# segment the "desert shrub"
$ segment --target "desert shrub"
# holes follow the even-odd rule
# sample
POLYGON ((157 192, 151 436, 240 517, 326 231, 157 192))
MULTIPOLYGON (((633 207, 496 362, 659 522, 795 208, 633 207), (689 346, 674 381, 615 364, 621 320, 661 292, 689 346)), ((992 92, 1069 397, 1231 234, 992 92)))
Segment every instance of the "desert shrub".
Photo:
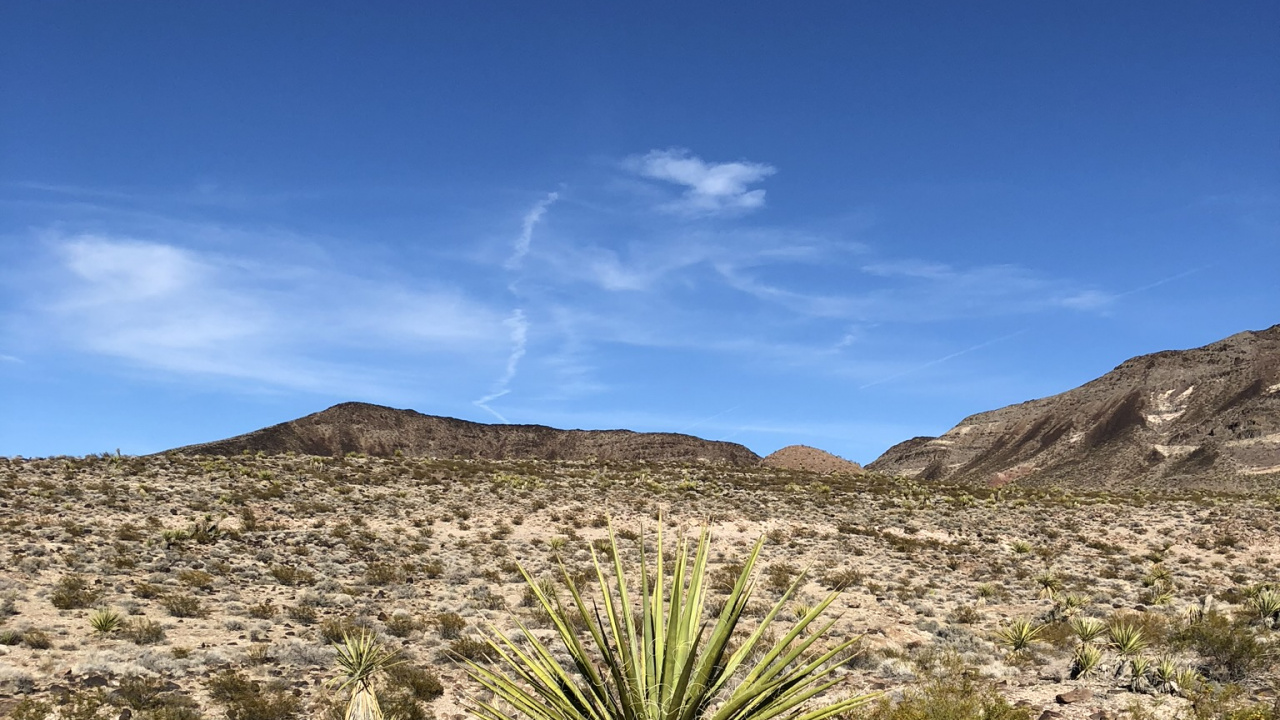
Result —
POLYGON ((143 618, 126 622, 121 627, 121 635, 138 645, 150 645, 162 642, 165 637, 165 629, 157 622, 143 618))
POLYGON ((1029 708, 1012 706, 991 687, 980 683, 968 672, 961 671, 953 675, 939 675, 931 678, 918 690, 908 691, 896 703, 887 696, 867 710, 856 711, 848 717, 858 720, 1030 720, 1033 716, 1029 708))
POLYGON ((823 577, 821 581, 824 586, 831 590, 838 591, 842 591, 860 585, 866 577, 863 572, 853 569, 841 569, 823 577))
POLYGON ((0 646, 12 646, 17 645, 22 642, 23 633, 18 630, 10 628, 0 629, 0 646))
POLYGON ((273 565, 269 571, 274 578, 283 585, 289 586, 312 585, 316 580, 316 576, 312 572, 292 566, 284 565, 273 565))
POLYGON ((165 591, 163 587, 156 584, 145 582, 138 582, 134 587, 132 593, 135 597, 142 599, 153 599, 164 596, 165 591))
POLYGON ((794 581, 797 575, 797 571, 795 567, 788 563, 774 563, 765 568, 765 586, 770 589, 776 592, 783 592, 787 590, 794 581))
POLYGON ((409 636, 418 626, 418 622, 411 616, 406 614, 398 613, 391 616, 386 620, 385 625, 388 633, 395 637, 403 638, 409 636))
POLYGON ((59 708, 58 713, 61 720, 105 720, 111 713, 104 693, 100 690, 93 691, 80 691, 66 695, 59 708))
POLYGON ((356 636, 367 627, 368 623, 349 616, 335 618, 330 618, 323 621, 318 628, 319 634, 324 642, 330 644, 342 642, 344 636, 356 636))
POLYGON ((47 702, 28 697, 19 702, 16 706, 11 709, 8 717, 12 720, 45 720, 50 717, 53 711, 52 705, 47 702))
POLYGON ((226 708, 225 715, 227 720, 291 720, 299 715, 302 702, 285 688, 271 685, 265 687, 236 670, 225 670, 211 677, 206 684, 211 698, 226 708))
POLYGON ((193 596, 172 594, 165 597, 161 603, 172 616, 182 618, 202 617, 206 613, 199 599, 193 596))
POLYGON ((392 688, 401 688, 409 692, 416 700, 425 701, 430 701, 443 694, 444 690, 440 680, 432 671, 406 663, 400 663, 386 668, 384 675, 386 681, 392 688))
POLYGON ((56 584, 50 596, 50 600, 54 607, 60 609, 78 609, 91 607, 102 597, 102 591, 91 588, 87 582, 81 575, 68 575, 62 577, 56 584))
POLYGON ((307 625, 315 623, 318 618, 318 613, 315 606, 305 603, 286 607, 286 614, 290 619, 307 625))
POLYGON ((482 661, 491 661, 497 659, 498 655, 494 648, 484 641, 469 637, 460 637, 449 644, 448 651, 451 656, 477 662, 482 661))
POLYGON ((167 683, 161 678, 141 676, 127 676, 120 679, 119 686, 113 696, 135 711, 152 709, 164 705, 165 699, 164 694, 167 688, 167 683))
POLYGON ((29 629, 22 633, 22 643, 30 648, 43 650, 52 647, 52 641, 48 634, 41 630, 37 629, 29 629))
POLYGON ((460 637, 462 628, 466 626, 466 622, 458 613, 449 612, 438 615, 436 620, 442 639, 456 639, 460 637))
POLYGON ((444 574, 445 568, 443 562, 436 559, 432 559, 424 562, 419 566, 423 574, 429 579, 435 579, 440 577, 444 574))
POLYGON ((182 583, 190 587, 203 590, 207 590, 212 588, 214 579, 211 574, 200 570, 188 569, 178 573, 177 579, 182 583))
POLYGON ((247 607, 247 614, 252 617, 260 619, 271 619, 277 614, 278 608, 269 600, 265 600, 257 604, 247 607))
POLYGON ((1205 663, 1204 674, 1210 678, 1227 681, 1239 681, 1267 668, 1275 661, 1275 649, 1261 642, 1253 630, 1246 622, 1234 621, 1219 613, 1209 612, 1198 622, 1189 625, 1174 638, 1178 645, 1192 650, 1201 656, 1205 663))
POLYGON ((404 576, 401 568, 391 563, 379 562, 372 563, 367 567, 363 578, 368 585, 380 586, 398 583, 403 581, 404 576))

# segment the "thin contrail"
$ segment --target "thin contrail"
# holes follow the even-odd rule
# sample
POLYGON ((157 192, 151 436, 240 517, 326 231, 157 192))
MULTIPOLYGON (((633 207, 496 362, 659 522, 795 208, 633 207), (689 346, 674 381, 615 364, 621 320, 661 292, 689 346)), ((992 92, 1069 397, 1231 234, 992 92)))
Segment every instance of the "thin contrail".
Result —
POLYGON ((505 267, 510 270, 518 269, 523 259, 529 252, 531 245, 534 228, 541 220, 549 207, 559 199, 559 192, 551 192, 526 213, 522 221, 522 230, 513 245, 513 252, 506 262, 505 267))
POLYGON ((863 385, 857 389, 861 390, 891 381, 940 364, 955 358, 1026 333, 1028 329, 1024 329, 961 350, 900 372, 863 385))
POLYGON ((739 404, 732 407, 712 415, 696 421, 676 431, 679 434, 685 434, 687 431, 741 408, 743 404, 739 404))

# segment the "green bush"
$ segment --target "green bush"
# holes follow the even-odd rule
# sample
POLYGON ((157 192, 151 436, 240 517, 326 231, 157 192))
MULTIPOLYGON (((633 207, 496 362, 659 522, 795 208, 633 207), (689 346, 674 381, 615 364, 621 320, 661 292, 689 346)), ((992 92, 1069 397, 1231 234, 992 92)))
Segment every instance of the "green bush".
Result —
POLYGON ((918 690, 908 691, 897 703, 886 697, 869 709, 850 715, 851 720, 1029 720, 1033 717, 1030 708, 1012 706, 989 685, 979 684, 969 672, 960 671, 953 674, 942 674, 932 677, 918 690))
POLYGON ((162 642, 165 638, 165 630, 159 623, 148 619, 142 618, 124 623, 121 628, 121 635, 138 645, 150 645, 162 642))
POLYGON ((1233 621, 1217 612, 1207 613, 1199 622, 1192 623, 1176 636, 1175 642, 1181 646, 1193 650, 1204 659, 1206 675, 1214 679, 1226 681, 1241 681, 1267 669, 1274 663, 1276 649, 1260 641, 1255 631, 1246 622, 1233 621))
POLYGON ((226 670, 211 677, 207 683, 207 688, 212 699, 226 708, 225 714, 226 720, 291 720, 299 715, 302 702, 286 688, 274 685, 265 686, 234 670, 226 670))
POLYGON ((88 582, 80 575, 63 576, 57 583, 49 599, 54 607, 60 609, 79 609, 91 607, 102 597, 102 591, 90 588, 88 582))

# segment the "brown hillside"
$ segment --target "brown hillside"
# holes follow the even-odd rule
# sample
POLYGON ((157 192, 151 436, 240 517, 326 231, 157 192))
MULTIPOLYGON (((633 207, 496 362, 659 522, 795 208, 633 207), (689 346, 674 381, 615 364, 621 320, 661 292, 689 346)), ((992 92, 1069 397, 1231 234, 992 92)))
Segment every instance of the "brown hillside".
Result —
POLYGON ((245 451, 278 454, 287 452, 331 456, 355 452, 375 456, 391 456, 398 451, 409 457, 494 459, 584 460, 715 461, 744 466, 757 465, 761 458, 744 446, 672 433, 639 433, 626 430, 562 430, 536 425, 481 424, 452 418, 425 415, 417 412, 355 402, 336 405, 327 410, 232 438, 175 449, 185 454, 236 455, 245 451))
POLYGON ((1014 481, 1092 486, 1159 485, 1230 488, 1280 482, 1280 329, 1279 325, 1263 331, 1241 333, 1198 349, 1160 352, 1127 360, 1111 372, 1076 389, 1061 394, 971 416, 939 438, 917 437, 890 448, 867 468, 875 471, 934 480, 946 479, 998 484, 1014 481))
POLYGON ((801 470, 820 473, 860 473, 864 471, 858 463, 850 461, 819 449, 803 445, 792 445, 780 449, 764 458, 762 462, 765 466, 793 470, 801 470))

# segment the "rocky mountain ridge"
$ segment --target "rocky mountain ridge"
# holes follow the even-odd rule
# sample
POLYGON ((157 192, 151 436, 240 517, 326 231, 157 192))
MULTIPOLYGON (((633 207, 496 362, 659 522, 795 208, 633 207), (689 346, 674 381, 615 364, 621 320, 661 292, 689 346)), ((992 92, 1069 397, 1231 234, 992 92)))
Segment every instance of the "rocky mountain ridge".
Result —
POLYGON ((1098 487, 1143 485, 1212 486, 1280 476, 1280 324, 1263 331, 1240 333, 1198 349, 1163 351, 1130 359, 1096 380, 1061 394, 973 415, 939 437, 917 437, 894 446, 868 466, 868 470, 929 480, 947 480, 998 485, 1013 482, 1098 487))
POLYGON ((745 446, 673 433, 640 433, 627 430, 563 430, 537 425, 486 424, 351 401, 336 405, 323 411, 224 440, 183 447, 170 451, 187 454, 234 455, 247 451, 277 454, 288 452, 332 456, 354 452, 387 457, 398 452, 409 457, 471 458, 482 459, 709 461, 748 466, 759 465, 761 458, 745 446))

